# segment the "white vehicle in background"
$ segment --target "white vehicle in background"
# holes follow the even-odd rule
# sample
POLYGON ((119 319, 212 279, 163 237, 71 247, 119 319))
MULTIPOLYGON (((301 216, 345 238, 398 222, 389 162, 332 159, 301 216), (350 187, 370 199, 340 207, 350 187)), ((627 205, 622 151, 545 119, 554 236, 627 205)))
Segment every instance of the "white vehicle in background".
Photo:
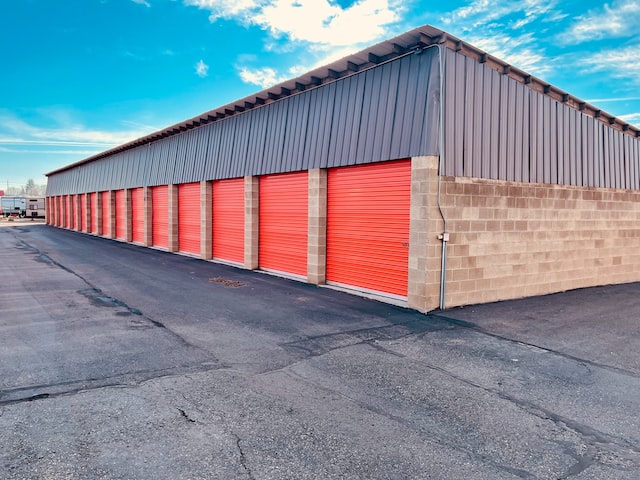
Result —
POLYGON ((37 218, 45 218, 45 197, 15 196, 5 196, 0 198, 0 209, 3 217, 18 217, 22 218, 26 217, 37 218))
POLYGON ((25 197, 21 196, 5 196, 0 199, 0 208, 1 208, 3 217, 24 217, 26 214, 26 204, 25 197))
POLYGON ((46 213, 45 209, 46 203, 45 197, 25 197, 26 205, 26 211, 25 216, 32 218, 45 218, 46 213))

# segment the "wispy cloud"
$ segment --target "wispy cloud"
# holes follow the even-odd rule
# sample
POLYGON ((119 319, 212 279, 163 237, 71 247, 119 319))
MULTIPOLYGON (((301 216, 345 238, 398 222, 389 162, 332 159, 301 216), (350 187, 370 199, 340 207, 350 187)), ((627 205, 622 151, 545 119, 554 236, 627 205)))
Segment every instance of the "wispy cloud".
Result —
POLYGON ((605 98, 587 99, 586 101, 590 103, 599 102, 603 103, 612 102, 618 102, 639 101, 640 97, 635 96, 631 96, 629 97, 621 97, 605 98))
POLYGON ((513 37, 503 34, 496 34, 489 37, 468 37, 468 41, 475 46, 521 69, 539 76, 542 76, 550 72, 552 68, 548 58, 543 55, 539 49, 533 47, 534 41, 531 34, 527 34, 517 37, 513 37))
POLYGON ((631 45, 627 47, 618 49, 602 50, 583 60, 582 63, 584 71, 589 73, 600 72, 605 72, 613 77, 630 81, 636 86, 640 85, 640 63, 638 60, 638 52, 640 48, 640 43, 635 45, 631 45))
MULTIPOLYGON (((557 0, 526 0, 519 2, 504 0, 491 1, 487 0, 474 0, 468 5, 457 9, 440 19, 447 25, 453 25, 465 32, 472 31, 479 27, 488 28, 505 28, 517 29, 541 17, 552 17, 556 19, 565 16, 556 10, 557 0)), ((486 30, 483 34, 487 34, 486 30)))
MULTIPOLYGON (((10 112, 0 111, 0 144, 11 145, 15 148, 24 146, 71 147, 94 147, 98 149, 106 149, 132 140, 151 132, 146 128, 137 128, 121 131, 105 131, 89 129, 76 123, 57 120, 54 115, 48 118, 54 126, 46 127, 40 127, 23 120, 10 112)), ((65 114, 59 114, 58 118, 64 118, 65 114)))
POLYGON ((613 37, 617 38, 637 36, 640 34, 640 0, 620 0, 614 1, 611 5, 605 4, 601 9, 590 10, 585 14, 578 17, 576 22, 559 38, 567 43, 573 44, 613 37))
POLYGON ((95 154, 101 151, 103 148, 97 148, 89 150, 85 150, 75 149, 71 150, 53 149, 32 149, 10 148, 0 147, 0 152, 4 153, 23 154, 55 155, 85 155, 87 156, 95 154))
POLYGON ((457 9, 440 18, 445 27, 465 35, 465 40, 489 53, 522 69, 537 75, 543 75, 549 72, 551 68, 545 49, 531 32, 527 33, 525 27, 534 22, 542 24, 563 19, 567 16, 558 8, 558 0, 527 0, 520 2, 514 2, 510 0, 475 0, 465 6, 457 9))
POLYGON ((195 68, 196 73, 199 77, 203 78, 208 76, 208 73, 209 67, 202 59, 197 62, 195 68))
POLYGON ((132 0, 134 3, 142 5, 147 7, 151 7, 151 5, 148 1, 144 0, 132 0))
POLYGON ((621 115, 617 117, 626 122, 631 123, 635 125, 640 125, 640 112, 636 113, 633 113, 629 114, 621 115))

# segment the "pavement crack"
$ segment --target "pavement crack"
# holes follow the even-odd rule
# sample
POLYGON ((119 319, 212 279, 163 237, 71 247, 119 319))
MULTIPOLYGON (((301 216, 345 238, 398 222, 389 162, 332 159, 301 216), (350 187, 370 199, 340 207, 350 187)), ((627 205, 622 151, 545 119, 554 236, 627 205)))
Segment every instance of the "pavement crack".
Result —
POLYGON ((182 376, 186 373, 197 373, 218 370, 224 367, 216 363, 204 362, 206 363, 161 370, 142 370, 109 377, 72 380, 55 384, 35 385, 4 390, 0 390, 0 407, 28 402, 73 395, 109 388, 134 388, 153 380, 182 376))
POLYGON ((177 408, 177 409, 183 418, 187 421, 191 423, 196 423, 196 420, 195 420, 188 415, 185 410, 181 409, 182 408, 177 408))
MULTIPOLYGON (((408 429, 421 433, 413 422, 399 415, 395 415, 384 409, 365 401, 360 400, 338 390, 333 389, 319 383, 291 369, 287 369, 280 372, 290 377, 301 381, 330 394, 338 396, 355 405, 372 413, 388 419, 399 424, 408 429)), ((473 459, 492 466, 496 468, 509 473, 519 478, 529 479, 534 480, 536 476, 525 470, 495 462, 483 454, 476 452, 462 446, 458 443, 441 438, 429 435, 428 440, 440 446, 452 449, 464 453, 473 459)))
POLYGON ((442 321, 462 328, 466 328, 487 336, 500 340, 537 349, 551 353, 560 357, 574 361, 586 366, 591 366, 631 377, 640 379, 640 375, 634 372, 617 367, 596 362, 582 358, 543 346, 515 339, 498 334, 490 332, 475 324, 443 315, 439 313, 430 313, 426 316, 436 318, 442 321))
MULTIPOLYGON (((482 390, 491 395, 497 396, 529 414, 544 420, 550 421, 562 429, 570 431, 577 435, 588 448, 584 454, 570 453, 576 460, 576 464, 569 469, 566 478, 577 475, 595 463, 601 463, 599 457, 604 454, 609 454, 635 465, 640 465, 640 447, 622 438, 613 436, 597 430, 572 419, 565 417, 546 408, 523 399, 518 398, 493 388, 484 386, 455 374, 445 369, 414 358, 413 361, 474 388, 482 390)), ((387 354, 397 354, 392 350, 377 344, 371 346, 387 354)))
POLYGON ((250 480, 255 480, 255 478, 250 467, 249 467, 247 459, 246 454, 242 446, 242 440, 237 434, 233 434, 236 440, 236 447, 239 454, 240 465, 241 465, 250 480))

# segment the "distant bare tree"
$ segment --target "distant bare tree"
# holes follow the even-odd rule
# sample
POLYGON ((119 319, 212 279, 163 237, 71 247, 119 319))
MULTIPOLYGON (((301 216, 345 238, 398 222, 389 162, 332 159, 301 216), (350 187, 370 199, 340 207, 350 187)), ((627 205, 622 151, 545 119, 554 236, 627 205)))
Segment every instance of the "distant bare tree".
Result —
POLYGON ((31 178, 29 178, 24 188, 24 191, 25 195, 35 195, 38 193, 34 193, 36 186, 34 180, 31 178))

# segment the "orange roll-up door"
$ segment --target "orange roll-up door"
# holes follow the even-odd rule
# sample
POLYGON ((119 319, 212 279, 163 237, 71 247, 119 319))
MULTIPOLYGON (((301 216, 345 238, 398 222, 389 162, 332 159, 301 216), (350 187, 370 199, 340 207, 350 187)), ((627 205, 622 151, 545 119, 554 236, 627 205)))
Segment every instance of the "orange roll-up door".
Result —
POLYGON ((154 246, 168 248, 168 186, 166 185, 152 187, 152 233, 153 237, 152 242, 154 246))
POLYGON ((102 198, 102 236, 110 236, 110 196, 108 191, 103 191, 105 192, 101 192, 102 198))
POLYGON ((308 204, 308 176, 306 171, 260 177, 259 192, 259 267, 261 268, 307 276, 308 204))
POLYGON ((126 199, 125 190, 117 190, 115 194, 116 222, 116 238, 121 239, 126 239, 126 199))
POLYGON ((63 216, 62 201, 63 197, 57 195, 56 200, 56 209, 57 207, 56 224, 60 228, 63 224, 63 216))
POLYGON ((212 253, 214 258, 240 263, 244 263, 244 178, 235 178, 237 179, 221 180, 213 183, 213 249, 212 253))
POLYGON ((70 220, 69 201, 69 196, 65 194, 62 198, 63 207, 64 209, 63 222, 62 226, 66 228, 68 228, 70 224, 70 220))
POLYGON ((86 204, 87 194, 81 194, 80 198, 81 204, 81 219, 80 230, 84 232, 88 231, 87 230, 87 222, 86 220, 87 208, 86 204))
POLYGON ((138 243, 144 243, 144 188, 136 188, 131 191, 132 238, 132 241, 138 243))
POLYGON ((409 160, 396 161, 330 169, 328 175, 327 236, 327 260, 326 279, 330 282, 406 297, 408 289, 408 261, 411 167, 409 160))
POLYGON ((56 224, 57 226, 57 217, 58 213, 57 208, 56 197, 50 197, 48 206, 49 208, 48 212, 47 217, 51 225, 55 226, 56 224))
POLYGON ((91 217, 90 226, 90 233, 97 233, 97 193, 93 191, 90 195, 90 213, 91 217))
POLYGON ((197 254, 200 254, 200 182, 183 184, 178 185, 178 245, 179 251, 197 254))
POLYGON ((69 204, 70 217, 69 228, 74 229, 76 228, 77 210, 77 195, 70 195, 69 198, 69 204))

